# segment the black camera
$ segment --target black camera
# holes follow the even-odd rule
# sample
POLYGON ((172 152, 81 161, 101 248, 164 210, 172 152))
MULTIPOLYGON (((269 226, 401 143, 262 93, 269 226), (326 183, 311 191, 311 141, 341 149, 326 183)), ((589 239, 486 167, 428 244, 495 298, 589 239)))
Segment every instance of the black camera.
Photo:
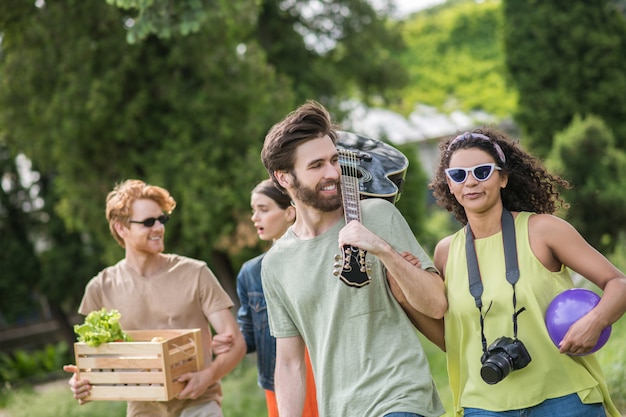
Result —
POLYGON ((531 361, 531 357, 523 343, 520 340, 507 337, 500 337, 491 344, 481 358, 482 367, 480 372, 483 380, 487 383, 493 385, 505 378, 512 370, 518 370, 527 366, 531 361))

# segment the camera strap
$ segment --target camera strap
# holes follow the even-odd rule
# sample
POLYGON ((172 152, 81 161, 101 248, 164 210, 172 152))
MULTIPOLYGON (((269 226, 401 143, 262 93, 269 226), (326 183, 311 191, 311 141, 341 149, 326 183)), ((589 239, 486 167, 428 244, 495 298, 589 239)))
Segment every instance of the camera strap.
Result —
MULTIPOLYGON (((503 208, 501 221, 502 225, 502 233, 506 270, 506 278, 513 288, 513 309, 514 313, 512 317, 514 334, 514 338, 517 339, 517 316, 525 310, 525 306, 516 312, 516 299, 515 286, 520 276, 517 257, 516 238, 514 220, 512 215, 507 209, 503 208)), ((482 309, 483 306, 481 298, 483 291, 483 287, 474 242, 474 236, 468 223, 466 226, 466 255, 470 293, 474 297, 476 306, 479 310, 481 331, 481 337, 483 352, 486 352, 487 344, 484 332, 484 320, 491 307, 491 302, 484 315, 482 309)))

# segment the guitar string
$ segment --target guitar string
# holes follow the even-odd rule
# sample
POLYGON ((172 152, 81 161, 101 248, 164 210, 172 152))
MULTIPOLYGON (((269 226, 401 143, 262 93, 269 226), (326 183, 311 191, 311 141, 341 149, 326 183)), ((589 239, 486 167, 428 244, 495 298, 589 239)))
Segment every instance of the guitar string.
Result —
MULTIPOLYGON (((358 176, 359 171, 357 165, 359 164, 358 153, 347 150, 340 150, 340 157, 343 157, 344 165, 342 169, 341 185, 342 189, 342 200, 344 204, 344 211, 346 222, 347 223, 351 220, 361 221, 360 194, 358 176)), ((365 253, 358 248, 349 246, 345 248, 344 265, 340 274, 340 278, 347 284, 351 286, 361 286, 366 285, 369 281, 369 276, 366 271, 365 260, 364 262, 365 253), (362 273, 366 276, 365 281, 357 285, 350 279, 343 276, 343 273, 353 273, 351 272, 362 273), (356 269, 354 271, 351 264, 354 260, 356 269)))
POLYGON ((358 171, 356 167, 358 163, 357 155, 353 152, 347 151, 345 155, 347 163, 346 166, 346 177, 342 183, 346 188, 344 197, 346 214, 346 221, 355 220, 361 221, 360 205, 358 203, 358 171))

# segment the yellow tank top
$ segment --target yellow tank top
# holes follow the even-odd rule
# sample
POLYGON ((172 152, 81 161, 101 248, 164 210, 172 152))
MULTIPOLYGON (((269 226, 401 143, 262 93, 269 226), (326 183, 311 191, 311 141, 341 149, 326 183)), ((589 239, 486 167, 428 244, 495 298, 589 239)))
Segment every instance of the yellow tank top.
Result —
MULTIPOLYGON (((593 354, 580 357, 572 357, 560 353, 551 341, 544 322, 544 313, 552 299, 562 291, 574 286, 568 271, 564 267, 558 272, 552 272, 546 269, 531 251, 528 235, 528 220, 532 213, 522 212, 515 217, 516 239, 520 277, 516 287, 517 309, 526 308, 518 317, 518 337, 525 345, 532 359, 526 368, 511 371, 503 380, 493 385, 486 384, 480 376, 482 348, 480 331, 479 312, 473 297, 470 293, 465 252, 465 229, 461 229, 453 236, 447 261, 445 281, 449 307, 445 317, 445 332, 448 372, 456 415, 462 415, 462 407, 480 408, 496 411, 514 410, 531 407, 549 399, 577 393, 584 403, 604 403, 609 416, 620 417, 620 413, 612 403, 600 366, 593 354)), ((489 237, 475 240, 475 244, 484 291, 482 295, 483 313, 492 305, 485 317, 484 328, 487 345, 502 336, 513 337, 513 289, 506 279, 502 236, 501 232, 489 237)))

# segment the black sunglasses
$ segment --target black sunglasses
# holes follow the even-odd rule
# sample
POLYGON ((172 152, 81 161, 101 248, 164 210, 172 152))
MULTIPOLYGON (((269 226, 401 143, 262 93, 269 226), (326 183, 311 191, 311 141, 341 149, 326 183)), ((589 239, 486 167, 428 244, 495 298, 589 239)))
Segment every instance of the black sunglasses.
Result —
POLYGON ((164 225, 169 221, 170 217, 169 215, 161 215, 161 216, 154 218, 156 217, 147 218, 142 221, 139 221, 129 220, 129 223, 133 223, 142 224, 146 227, 152 227, 155 223, 157 220, 163 225, 164 225))
POLYGON ((494 163, 487 163, 468 168, 449 168, 444 170, 449 179, 454 182, 460 184, 466 181, 470 171, 472 174, 476 180, 481 181, 485 181, 489 179, 495 170, 502 170, 494 163))

